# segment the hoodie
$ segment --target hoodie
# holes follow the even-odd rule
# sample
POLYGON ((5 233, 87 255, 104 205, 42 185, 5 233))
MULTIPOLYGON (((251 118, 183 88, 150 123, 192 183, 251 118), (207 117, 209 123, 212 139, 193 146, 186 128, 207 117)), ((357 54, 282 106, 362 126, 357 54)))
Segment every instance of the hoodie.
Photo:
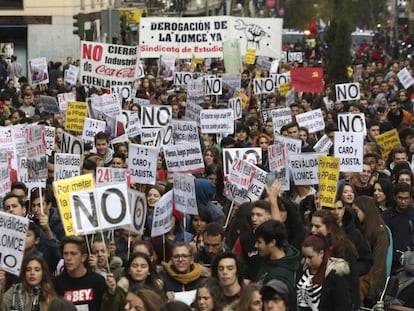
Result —
POLYGON ((212 221, 216 222, 221 223, 223 222, 225 217, 224 213, 220 207, 211 202, 211 199, 214 195, 216 190, 216 186, 208 180, 203 178, 199 178, 195 180, 195 190, 196 196, 197 206, 205 206, 209 211, 212 217, 212 221))
POLYGON ((284 247, 285 256, 279 259, 266 259, 260 269, 258 275, 258 279, 257 283, 262 284, 266 284, 273 279, 278 279, 287 282, 292 288, 296 281, 296 273, 299 267, 301 258, 299 250, 290 245, 286 244, 284 247))

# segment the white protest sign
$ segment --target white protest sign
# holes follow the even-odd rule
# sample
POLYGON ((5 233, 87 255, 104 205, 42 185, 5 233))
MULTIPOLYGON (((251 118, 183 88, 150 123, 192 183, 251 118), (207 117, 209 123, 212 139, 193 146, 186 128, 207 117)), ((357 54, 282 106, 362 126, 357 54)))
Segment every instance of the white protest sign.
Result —
POLYGON ((61 144, 60 148, 62 153, 79 154, 83 154, 83 142, 79 139, 72 135, 64 131, 62 134, 61 140, 61 144))
POLYGON ((241 55, 240 48, 240 44, 239 39, 229 39, 231 40, 224 41, 222 42, 223 52, 223 58, 225 67, 227 72, 230 73, 239 73, 241 72, 243 68, 240 55, 241 55))
POLYGON ((174 173, 173 178, 174 178, 173 185, 173 189, 175 208, 184 214, 197 215, 198 211, 196 198, 195 191, 195 176, 179 173, 174 173))
POLYGON ((363 69, 363 64, 359 64, 354 67, 353 80, 353 82, 358 82, 362 79, 363 69))
POLYGON ((79 67, 73 65, 69 65, 69 68, 65 71, 64 80, 66 84, 72 85, 76 85, 79 75, 79 67))
POLYGON ((173 201, 173 191, 171 190, 163 195, 160 199, 155 205, 154 210, 154 214, 151 231, 151 237, 159 236, 169 232, 172 228, 172 223, 173 201))
POLYGON ((287 60, 287 51, 281 51, 280 54, 280 56, 279 60, 282 62, 286 62, 287 60))
POLYGON ((54 154, 55 158, 54 161, 55 165, 54 172, 54 179, 55 181, 67 178, 75 177, 76 176, 80 176, 81 172, 81 154, 72 154, 58 153, 54 154))
POLYGON ((200 105, 193 103, 187 102, 187 105, 185 111, 185 115, 186 119, 194 121, 198 124, 200 124, 200 113, 203 109, 200 105))
POLYGON ((286 107, 290 107, 294 102, 295 104, 295 89, 293 88, 291 88, 288 92, 285 97, 286 103, 286 107))
POLYGON ((46 146, 46 154, 49 156, 51 156, 54 149, 55 141, 55 134, 56 128, 51 126, 45 126, 44 129, 45 140, 46 146))
POLYGON ((329 151, 329 150, 333 144, 333 143, 329 137, 328 137, 325 133, 313 147, 314 151, 320 153, 328 153, 329 151))
POLYGON ((44 134, 43 125, 31 124, 26 127, 27 156, 27 163, 28 169, 30 174, 34 180, 39 180, 46 179, 48 174, 47 171, 47 166, 46 147, 44 134))
POLYGON ((259 200, 264 190, 266 182, 266 178, 267 172, 263 170, 258 167, 255 167, 255 174, 247 193, 247 196, 250 202, 253 202, 259 200))
MULTIPOLYGON (((1 163, 0 166, 0 209, 3 208, 2 205, 1 207, 4 196, 11 190, 11 184, 12 184, 10 179, 9 168, 7 165, 7 163, 1 163)), ((6 153, 6 157, 7 159, 7 155, 6 153)))
POLYGON ((230 169, 233 164, 234 160, 237 158, 244 160, 250 163, 255 165, 257 164, 261 164, 262 158, 262 148, 224 148, 222 151, 224 176, 226 177, 229 175, 230 169))
POLYGON ((141 133, 141 142, 143 145, 157 147, 173 144, 173 127, 171 124, 160 128, 142 128, 141 133))
POLYGON ((139 61, 139 50, 138 46, 125 46, 97 42, 81 41, 81 55, 80 74, 82 85, 93 86, 108 89, 112 86, 121 84, 124 85, 132 85, 137 78, 139 61))
POLYGON ((242 101, 241 97, 232 97, 234 98, 230 98, 228 102, 228 107, 232 109, 233 109, 234 119, 237 120, 242 118, 242 101))
POLYGON ((141 144, 148 146, 154 146, 155 144, 155 140, 158 134, 161 130, 161 128, 142 128, 141 133, 141 144))
POLYGON ((57 96, 59 107, 60 112, 65 113, 67 109, 67 103, 69 102, 76 101, 76 99, 74 93, 70 92, 66 93, 63 93, 57 94, 57 96))
POLYGON ((283 190, 289 190, 290 185, 289 184, 289 172, 287 168, 287 157, 284 144, 278 141, 276 141, 273 145, 269 145, 268 148, 269 168, 270 172, 274 173, 275 178, 280 182, 283 190))
POLYGON ((292 155, 294 154, 289 155, 289 166, 291 169, 293 180, 295 185, 314 185, 319 183, 318 174, 319 156, 324 155, 319 153, 303 153, 299 155, 292 155))
POLYGON ((364 136, 362 132, 356 133, 338 132, 334 132, 334 156, 340 158, 340 172, 362 172, 363 166, 363 148, 364 136))
POLYGON ((320 108, 315 110, 314 110, 296 115, 296 120, 299 126, 300 127, 304 127, 308 129, 309 133, 314 133, 318 131, 321 131, 325 129, 325 124, 321 109, 320 108))
POLYGON ((164 146, 163 149, 165 161, 166 165, 169 172, 199 172, 204 170, 204 162, 201 147, 199 142, 194 143, 190 143, 164 146))
POLYGON ((155 184, 156 180, 157 163, 158 155, 158 148, 154 147, 147 146, 135 144, 130 144, 128 152, 128 166, 131 170, 131 182, 134 182, 142 184, 155 184))
POLYGON ((284 144, 286 153, 288 156, 292 154, 297 154, 301 153, 302 144, 302 140, 279 135, 277 135, 274 137, 274 141, 277 142, 281 142, 284 144))
POLYGON ((37 187, 45 187, 46 180, 45 179, 41 180, 35 179, 33 175, 29 170, 28 167, 28 162, 27 157, 20 157, 18 160, 18 181, 24 182, 28 189, 29 189, 37 187))
POLYGON ((83 133, 82 134, 82 139, 84 143, 89 143, 93 146, 95 142, 95 137, 97 133, 105 131, 106 125, 105 121, 103 121, 86 117, 84 121, 83 133))
POLYGON ((49 82, 49 77, 46 57, 39 57, 41 58, 29 59, 28 61, 29 83, 34 86, 37 85, 44 84, 48 84, 49 82))
POLYGON ((96 170, 96 175, 95 179, 97 188, 98 187, 109 184, 126 183, 129 187, 130 183, 130 169, 123 168, 103 167, 97 167, 96 170))
POLYGON ((187 86, 193 78, 193 74, 191 72, 181 71, 179 72, 175 71, 173 77, 173 85, 176 86, 187 86))
POLYGON ((271 65, 270 70, 269 69, 270 74, 276 74, 278 70, 279 64, 279 60, 276 60, 272 61, 271 65))
MULTIPOLYGON (((27 140, 27 134, 26 129, 27 125, 22 125, 18 124, 20 125, 14 125, 10 127, 5 127, 9 129, 8 130, 9 132, 11 128, 12 138, 14 143, 14 150, 17 156, 22 156, 27 154, 27 149, 28 145, 27 140)), ((6 131, 1 131, 2 138, 3 137, 5 137, 2 135, 8 135, 10 134, 6 131)), ((6 142, 6 146, 10 144, 6 142)), ((55 129, 54 126, 53 129, 55 129)))
POLYGON ((175 143, 184 142, 198 142, 199 140, 199 136, 198 132, 197 123, 194 121, 190 121, 172 120, 171 123, 173 127, 173 139, 175 143))
POLYGON ((289 52, 288 55, 288 61, 291 62, 297 62, 302 63, 303 59, 303 55, 302 52, 289 52))
POLYGON ((127 228, 132 231, 139 234, 143 234, 145 228, 145 224, 147 209, 147 202, 145 193, 140 192, 132 189, 128 189, 128 195, 130 208, 131 220, 131 225, 127 228))
POLYGON ((132 96, 131 95, 131 85, 114 85, 116 86, 111 86, 111 93, 116 93, 118 94, 118 98, 123 102, 123 101, 130 100, 132 96))
POLYGON ((197 290, 195 288, 194 290, 178 292, 174 292, 174 300, 183 302, 189 306, 194 302, 196 298, 196 294, 197 290))
POLYGON ((228 199, 237 203, 237 204, 241 204, 245 202, 249 202, 249 199, 247 197, 249 189, 251 185, 256 172, 256 166, 248 162, 242 160, 238 158, 236 158, 233 163, 226 181, 225 186, 224 194, 228 199))
POLYGON ((200 125, 201 133, 225 133, 234 134, 234 124, 233 109, 203 109, 200 113, 200 125))
POLYGON ((362 113, 340 113, 342 114, 338 114, 338 131, 341 132, 360 132, 364 134, 365 137, 366 135, 366 128, 365 115, 362 113))
POLYGON ((346 83, 344 84, 335 84, 336 98, 339 101, 348 101, 359 100, 360 98, 360 94, 359 83, 346 83))
POLYGON ((263 94, 268 94, 274 92, 275 88, 275 84, 273 79, 270 77, 268 78, 262 78, 254 79, 253 82, 253 86, 254 94, 258 95, 263 94))
POLYGON ((282 73, 284 74, 271 74, 270 76, 274 81, 276 87, 278 87, 282 84, 286 84, 291 82, 291 78, 290 74, 286 73, 282 73))
POLYGON ((414 84, 414 79, 406 67, 405 67, 397 73, 398 77, 398 78, 401 83, 405 89, 407 89, 412 85, 414 84))
POLYGON ((205 78, 205 95, 209 96, 210 95, 220 95, 222 94, 222 90, 223 84, 222 78, 215 77, 205 78))
POLYGON ((0 212, 0 261, 0 268, 1 268, 10 273, 18 276, 20 273, 22 262, 24 255, 27 233, 29 225, 29 219, 24 217, 17 216, 9 213, 0 212))
POLYGON ((135 112, 128 110, 122 110, 123 117, 124 115, 125 117, 125 121, 126 129, 128 137, 134 137, 141 134, 141 123, 137 112, 135 112))
POLYGON ((141 127, 162 127, 168 125, 172 117, 172 110, 171 106, 150 105, 141 106, 141 127))
POLYGON ((292 117, 290 108, 281 108, 277 109, 273 109, 270 111, 271 113, 274 135, 280 134, 280 130, 283 126, 292 122, 292 117))

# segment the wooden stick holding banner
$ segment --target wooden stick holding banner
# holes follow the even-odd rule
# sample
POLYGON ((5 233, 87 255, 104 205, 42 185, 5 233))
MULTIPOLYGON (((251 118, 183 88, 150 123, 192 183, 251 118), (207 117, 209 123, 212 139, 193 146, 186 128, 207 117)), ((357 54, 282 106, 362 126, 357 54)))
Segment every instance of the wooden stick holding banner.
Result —
POLYGON ((131 235, 130 231, 128 231, 128 235, 127 250, 127 258, 131 257, 130 256, 131 242, 131 238, 130 233, 131 235))
POLYGON ((224 229, 226 229, 229 223, 231 218, 232 218, 232 214, 234 206, 234 204, 236 203, 232 202, 228 213, 226 221, 224 225, 224 229))
POLYGON ((41 213, 43 216, 44 212, 43 205, 43 200, 42 189, 43 188, 39 187, 39 193, 40 205, 41 213))
MULTIPOLYGON (((109 254, 106 255, 108 255, 106 259, 106 263, 107 267, 106 266, 108 273, 111 273, 110 269, 109 260, 108 261, 109 257, 109 254)), ((105 241, 103 230, 102 229, 100 230, 102 241, 105 244, 106 250, 107 248, 105 241)))
POLYGON ((163 262, 167 263, 166 262, 166 247, 165 234, 162 235, 163 252, 163 262))
POLYGON ((91 250, 89 242, 88 237, 89 236, 85 235, 85 239, 88 251, 88 255, 90 256, 91 254, 91 250))

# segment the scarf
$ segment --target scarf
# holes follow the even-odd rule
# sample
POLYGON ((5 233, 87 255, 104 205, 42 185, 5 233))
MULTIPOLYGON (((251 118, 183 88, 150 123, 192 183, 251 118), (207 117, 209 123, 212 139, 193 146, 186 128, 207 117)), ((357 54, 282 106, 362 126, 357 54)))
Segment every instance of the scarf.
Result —
POLYGON ((180 283, 186 285, 200 278, 202 269, 201 265, 197 263, 193 263, 191 266, 191 271, 185 274, 181 274, 176 272, 174 268, 173 263, 172 261, 169 261, 167 265, 165 267, 166 271, 169 275, 180 283))
MULTIPOLYGON (((19 283, 15 285, 12 302, 12 310, 14 307, 14 310, 19 311, 24 311, 25 309, 25 300, 24 296, 22 283, 19 283)), ((40 309, 40 298, 41 288, 38 286, 35 287, 30 289, 29 294, 30 297, 32 297, 31 311, 39 311, 40 309)))

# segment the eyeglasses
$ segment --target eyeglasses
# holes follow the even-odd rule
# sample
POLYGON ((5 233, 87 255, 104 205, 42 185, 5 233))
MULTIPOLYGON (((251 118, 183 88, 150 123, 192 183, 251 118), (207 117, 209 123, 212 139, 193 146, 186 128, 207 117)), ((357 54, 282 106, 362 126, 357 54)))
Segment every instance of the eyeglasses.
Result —
POLYGON ((182 259, 186 260, 192 256, 188 254, 175 254, 177 255, 173 255, 172 257, 174 260, 178 260, 182 259))

